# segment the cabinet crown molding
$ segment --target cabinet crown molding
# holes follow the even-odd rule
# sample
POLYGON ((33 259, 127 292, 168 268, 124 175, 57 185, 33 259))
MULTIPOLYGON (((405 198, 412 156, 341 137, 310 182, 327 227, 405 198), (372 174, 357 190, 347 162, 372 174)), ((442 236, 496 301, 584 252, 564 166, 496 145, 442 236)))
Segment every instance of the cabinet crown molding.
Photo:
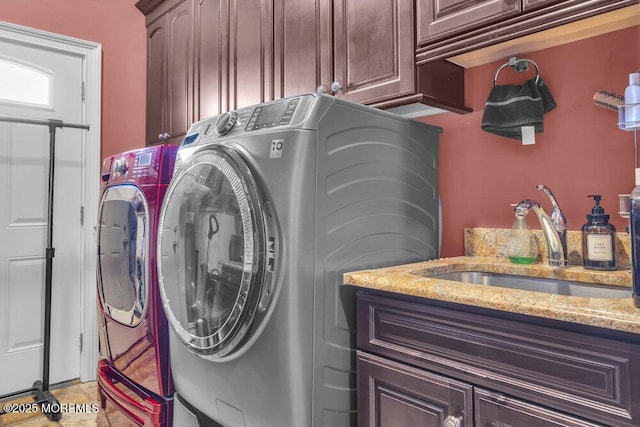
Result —
POLYGON ((164 0, 140 0, 135 3, 136 8, 141 11, 144 15, 148 15, 151 11, 164 2, 164 0))

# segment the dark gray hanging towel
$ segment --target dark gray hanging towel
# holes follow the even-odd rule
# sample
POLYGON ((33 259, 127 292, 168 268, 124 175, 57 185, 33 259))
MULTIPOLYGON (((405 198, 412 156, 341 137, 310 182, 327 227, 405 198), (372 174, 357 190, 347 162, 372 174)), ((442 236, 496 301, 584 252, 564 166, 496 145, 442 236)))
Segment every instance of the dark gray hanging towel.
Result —
POLYGON ((537 83, 535 78, 527 81, 521 85, 494 85, 486 102, 482 122, 482 129, 488 132, 505 137, 522 141, 522 127, 532 126, 536 133, 543 133, 543 113, 555 107, 555 102, 549 92, 544 104, 539 87, 541 80, 537 83))
POLYGON ((555 100, 551 94, 549 89, 541 77, 538 76, 536 83, 538 89, 542 99, 544 114, 545 114, 555 108, 557 105, 555 100))

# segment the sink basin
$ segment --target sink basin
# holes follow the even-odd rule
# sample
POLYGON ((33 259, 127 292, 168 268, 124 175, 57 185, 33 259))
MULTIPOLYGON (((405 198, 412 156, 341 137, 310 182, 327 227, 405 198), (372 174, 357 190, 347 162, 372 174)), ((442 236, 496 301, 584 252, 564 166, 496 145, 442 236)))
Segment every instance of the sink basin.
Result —
POLYGON ((628 298, 632 296, 632 290, 627 288, 572 281, 568 280, 539 278, 533 277, 484 272, 468 271, 462 271, 460 272, 453 272, 430 276, 430 277, 473 284, 478 284, 506 288, 543 292, 555 294, 573 296, 593 298, 606 298, 611 299, 628 298))

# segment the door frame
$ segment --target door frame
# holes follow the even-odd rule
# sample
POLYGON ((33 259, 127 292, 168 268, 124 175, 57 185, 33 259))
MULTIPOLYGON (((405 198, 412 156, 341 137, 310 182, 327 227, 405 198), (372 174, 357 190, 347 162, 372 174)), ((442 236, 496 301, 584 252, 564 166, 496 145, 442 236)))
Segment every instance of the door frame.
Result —
POLYGON ((81 57, 83 65, 83 79, 85 83, 85 100, 82 113, 82 123, 90 126, 89 131, 77 130, 82 133, 83 161, 82 174, 81 205, 84 209, 84 221, 82 227, 81 292, 81 332, 82 336, 80 356, 80 382, 92 381, 96 379, 96 370, 98 358, 96 280, 95 228, 97 221, 97 209, 99 194, 100 147, 101 124, 101 44, 0 21, 0 39, 16 43, 62 52, 81 57))

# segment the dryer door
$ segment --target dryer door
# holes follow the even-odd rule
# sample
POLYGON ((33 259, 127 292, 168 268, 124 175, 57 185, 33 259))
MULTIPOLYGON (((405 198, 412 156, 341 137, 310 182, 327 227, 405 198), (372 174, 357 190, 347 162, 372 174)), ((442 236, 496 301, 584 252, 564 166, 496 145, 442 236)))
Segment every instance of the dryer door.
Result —
POLYGON ((143 192, 135 185, 117 185, 106 189, 103 195, 99 210, 98 245, 98 292, 106 314, 119 323, 129 326, 138 325, 146 311, 148 295, 147 279, 148 275, 148 207, 143 192))
POLYGON ((264 273, 264 222, 260 211, 261 203, 256 184, 245 162, 235 153, 216 148, 203 151, 190 157, 174 177, 166 194, 161 215, 158 245, 158 268, 161 294, 168 319, 180 339, 194 352, 221 358, 232 352, 242 341, 251 325, 260 295, 264 273))

